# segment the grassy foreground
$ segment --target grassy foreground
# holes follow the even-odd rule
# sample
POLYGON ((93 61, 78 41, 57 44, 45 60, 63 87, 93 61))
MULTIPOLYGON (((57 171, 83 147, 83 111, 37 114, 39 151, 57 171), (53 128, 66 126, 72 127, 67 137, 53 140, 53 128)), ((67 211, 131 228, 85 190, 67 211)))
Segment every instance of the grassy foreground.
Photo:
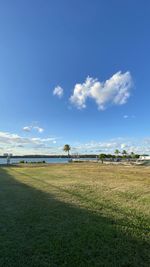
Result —
POLYGON ((0 267, 43 267, 47 266, 54 267, 61 266, 74 267, 83 266, 87 267, 102 266, 126 267, 133 266, 150 266, 150 237, 149 233, 150 227, 150 193, 149 189, 150 181, 150 168, 140 167, 104 166, 100 164, 86 164, 68 164, 54 165, 42 167, 20 167, 0 168, 0 267))

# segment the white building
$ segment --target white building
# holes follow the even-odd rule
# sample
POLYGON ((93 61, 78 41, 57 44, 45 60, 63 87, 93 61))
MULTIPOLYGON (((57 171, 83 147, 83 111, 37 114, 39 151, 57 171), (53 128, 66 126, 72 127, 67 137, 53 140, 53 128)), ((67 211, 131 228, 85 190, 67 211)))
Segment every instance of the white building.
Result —
POLYGON ((141 156, 140 155, 139 160, 144 160, 145 161, 146 160, 150 160, 150 156, 141 156))

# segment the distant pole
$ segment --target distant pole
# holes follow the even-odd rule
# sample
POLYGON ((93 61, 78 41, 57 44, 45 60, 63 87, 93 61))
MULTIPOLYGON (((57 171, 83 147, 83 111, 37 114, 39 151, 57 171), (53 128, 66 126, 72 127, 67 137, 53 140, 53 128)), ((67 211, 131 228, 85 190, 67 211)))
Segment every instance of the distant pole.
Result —
POLYGON ((10 160, 12 155, 11 153, 9 154, 10 153, 5 153, 4 156, 5 156, 7 161, 7 165, 9 165, 10 164, 10 160))
POLYGON ((7 158, 7 166, 10 162, 10 159, 8 155, 7 158))
POLYGON ((7 158, 7 165, 11 164, 10 163, 10 155, 8 155, 7 158))

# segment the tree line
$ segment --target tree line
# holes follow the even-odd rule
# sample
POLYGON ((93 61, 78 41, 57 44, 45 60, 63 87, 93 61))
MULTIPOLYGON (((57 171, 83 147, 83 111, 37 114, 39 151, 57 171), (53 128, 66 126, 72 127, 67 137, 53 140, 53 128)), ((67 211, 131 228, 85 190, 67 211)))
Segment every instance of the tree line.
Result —
MULTIPOLYGON (((120 151, 117 148, 114 152, 114 154, 108 154, 102 153, 98 155, 84 155, 84 157, 87 156, 85 157, 90 157, 92 156, 96 158, 99 158, 102 162, 102 164, 105 159, 115 160, 113 159, 115 159, 119 161, 119 160, 124 159, 138 159, 140 155, 133 152, 128 153, 126 150, 120 151)), ((64 151, 68 153, 68 157, 69 159, 70 155, 71 146, 67 144, 65 144, 63 148, 64 151)), ((80 155, 79 156, 80 158, 80 155)), ((83 158, 83 155, 82 156, 83 158)))
POLYGON ((128 160, 132 160, 130 159, 134 160, 139 158, 140 156, 140 155, 133 152, 128 153, 126 150, 123 150, 122 152, 117 149, 114 152, 114 154, 105 154, 103 153, 99 154, 99 158, 102 162, 102 164, 105 159, 110 159, 114 160, 115 159, 117 161, 125 159, 128 160))

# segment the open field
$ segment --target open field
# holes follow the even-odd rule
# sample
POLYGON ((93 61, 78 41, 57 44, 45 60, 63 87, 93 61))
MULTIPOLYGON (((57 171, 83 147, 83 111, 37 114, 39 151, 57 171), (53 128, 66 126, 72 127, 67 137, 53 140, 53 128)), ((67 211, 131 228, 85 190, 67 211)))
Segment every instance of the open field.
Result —
POLYGON ((54 267, 60 266, 75 267, 81 266, 90 267, 98 266, 133 267, 150 266, 150 237, 149 233, 150 227, 150 167, 142 167, 106 166, 99 164, 88 164, 84 163, 78 164, 61 164, 32 167, 6 167, 0 168, 0 267, 47 267, 45 266, 54 267))

